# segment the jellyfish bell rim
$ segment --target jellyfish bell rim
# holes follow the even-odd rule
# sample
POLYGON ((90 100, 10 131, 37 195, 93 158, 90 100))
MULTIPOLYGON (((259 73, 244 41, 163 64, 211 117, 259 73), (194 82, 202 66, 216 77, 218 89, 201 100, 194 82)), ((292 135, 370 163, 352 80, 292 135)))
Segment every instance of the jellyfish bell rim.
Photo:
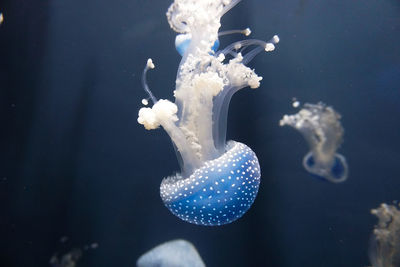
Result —
POLYGON ((334 161, 333 165, 329 167, 329 171, 327 171, 323 169, 317 169, 312 167, 314 166, 310 166, 310 161, 314 162, 312 165, 316 165, 315 164, 314 153, 310 151, 303 158, 303 165, 307 172, 311 173, 313 175, 317 176, 319 179, 328 181, 334 183, 340 183, 346 181, 348 177, 348 165, 346 160, 344 156, 338 153, 335 153, 334 157, 334 161), (334 169, 338 163, 339 164, 343 170, 340 175, 341 176, 337 177, 333 174, 334 169))

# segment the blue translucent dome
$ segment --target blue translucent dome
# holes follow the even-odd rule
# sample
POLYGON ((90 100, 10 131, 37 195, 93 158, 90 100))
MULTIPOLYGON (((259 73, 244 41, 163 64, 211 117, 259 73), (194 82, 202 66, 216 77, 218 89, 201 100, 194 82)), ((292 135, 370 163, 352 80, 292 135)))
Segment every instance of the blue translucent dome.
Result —
POLYGON ((250 207, 254 201, 258 191, 260 180, 260 168, 258 160, 255 154, 249 147, 242 143, 230 141, 227 146, 227 152, 217 159, 206 162, 204 166, 198 169, 187 179, 182 179, 176 176, 163 179, 160 189, 161 198, 168 209, 182 220, 195 224, 211 226, 227 224, 241 217, 250 207))

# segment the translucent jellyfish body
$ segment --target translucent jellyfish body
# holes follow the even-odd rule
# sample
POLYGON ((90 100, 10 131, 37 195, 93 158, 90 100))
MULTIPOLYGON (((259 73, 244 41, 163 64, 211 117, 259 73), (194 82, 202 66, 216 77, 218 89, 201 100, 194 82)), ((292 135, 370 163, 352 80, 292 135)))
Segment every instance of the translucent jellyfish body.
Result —
POLYGON ((348 168, 346 158, 342 155, 335 152, 341 144, 344 130, 340 122, 340 116, 333 108, 321 103, 316 104, 305 104, 301 110, 297 114, 291 115, 285 115, 280 122, 280 126, 288 125, 294 128, 300 132, 306 140, 309 146, 310 150, 303 159, 303 166, 308 172, 321 179, 327 180, 334 183, 342 182, 346 180, 348 175, 348 168))
POLYGON ((205 267, 205 265, 194 245, 185 240, 179 239, 177 240, 173 240, 159 245, 142 255, 137 261, 137 267, 184 267, 188 266, 195 267, 205 267))
POLYGON ((369 254, 370 260, 373 267, 396 267, 400 266, 400 209, 394 205, 389 205, 384 203, 376 209, 371 210, 371 213, 378 217, 379 220, 373 231, 372 237, 371 237, 369 254))
POLYGON ((177 0, 168 8, 167 17, 171 28, 178 32, 175 45, 182 58, 178 71, 174 93, 175 103, 163 99, 157 100, 149 89, 146 80, 147 70, 154 67, 153 61, 149 59, 145 68, 142 80, 153 106, 140 108, 138 122, 149 130, 162 126, 173 141, 182 172, 163 179, 160 189, 161 198, 168 209, 182 220, 199 225, 220 225, 229 223, 241 217, 251 207, 258 191, 260 180, 260 167, 255 153, 245 144, 232 141, 226 142, 226 127, 229 102, 234 93, 245 87, 258 88, 262 78, 245 65, 261 51, 272 51, 280 40, 276 35, 268 42, 257 40, 245 40, 236 42, 221 50, 217 50, 219 45, 218 36, 240 32, 248 36, 250 30, 217 33, 220 27, 220 18, 240 0, 177 0))

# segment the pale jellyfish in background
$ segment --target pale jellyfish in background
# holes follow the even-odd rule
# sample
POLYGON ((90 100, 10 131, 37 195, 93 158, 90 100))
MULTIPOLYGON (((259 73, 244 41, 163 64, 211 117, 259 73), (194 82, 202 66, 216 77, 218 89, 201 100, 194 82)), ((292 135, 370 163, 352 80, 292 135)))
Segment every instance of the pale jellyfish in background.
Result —
MULTIPOLYGON (((250 30, 219 32, 221 17, 240 1, 238 0, 177 0, 168 8, 167 17, 171 28, 180 34, 176 38, 175 45, 182 58, 178 71, 174 93, 175 103, 164 99, 157 100, 147 85, 146 76, 147 70, 155 67, 149 58, 142 77, 143 85, 154 105, 150 108, 144 107, 139 110, 138 122, 149 130, 162 126, 173 141, 181 168, 181 173, 163 179, 160 188, 161 198, 168 209, 182 220, 196 224, 209 226, 227 224, 239 218, 250 208, 257 194, 261 177, 259 162, 254 152, 245 144, 233 141, 226 142, 226 128, 229 103, 233 94, 243 87, 258 88, 262 78, 246 65, 261 51, 273 51, 280 38, 276 35, 268 42, 253 39, 236 42, 218 51, 219 44, 218 36, 240 32, 245 35, 250 34, 250 30)), ((145 100, 141 102, 145 105, 149 102, 145 100)))
POLYGON ((157 246, 144 254, 137 260, 137 267, 202 267, 206 267, 203 261, 195 247, 189 241, 179 239, 177 240, 170 241, 157 246))
MULTIPOLYGON (((74 248, 66 252, 62 253, 58 252, 53 255, 50 260, 49 263, 52 267, 76 267, 78 262, 82 257, 84 251, 96 249, 98 248, 98 243, 93 243, 89 245, 85 245, 82 249, 80 248, 74 248)), ((60 239, 60 243, 65 243, 70 239, 66 236, 64 236, 60 239)))
POLYGON ((370 210, 372 214, 378 217, 379 220, 373 231, 372 237, 371 237, 369 254, 370 260, 373 267, 396 267, 400 266, 400 209, 394 205, 390 205, 383 203, 379 208, 370 210))
MULTIPOLYGON (((280 126, 288 125, 296 129, 301 133, 308 143, 310 150, 303 159, 303 165, 306 170, 319 178, 327 180, 334 183, 342 182, 346 180, 348 175, 348 167, 344 156, 335 152, 341 144, 344 131, 340 121, 341 116, 333 108, 321 103, 316 104, 305 104, 297 114, 291 115, 285 115, 280 122, 280 126)), ((297 106, 299 102, 295 102, 297 106)))
POLYGON ((82 250, 80 249, 72 249, 72 250, 67 253, 66 253, 61 256, 57 255, 58 254, 53 255, 49 262, 52 267, 75 267, 82 256, 82 250))

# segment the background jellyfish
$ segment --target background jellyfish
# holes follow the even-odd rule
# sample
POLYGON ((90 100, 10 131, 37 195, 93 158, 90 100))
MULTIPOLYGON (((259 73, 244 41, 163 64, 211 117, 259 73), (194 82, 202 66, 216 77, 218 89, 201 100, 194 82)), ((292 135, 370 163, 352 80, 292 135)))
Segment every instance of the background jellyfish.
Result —
POLYGON ((65 254, 61 256, 57 255, 58 254, 53 255, 49 262, 52 267, 74 267, 78 264, 77 263, 82 256, 82 251, 79 249, 72 249, 72 250, 65 254))
POLYGON ((374 229, 371 237, 369 255, 371 263, 373 267, 395 267, 400 266, 400 209, 394 205, 390 205, 383 203, 379 208, 370 210, 372 214, 378 217, 378 223, 374 229))
POLYGON ((177 239, 159 245, 139 257, 137 261, 137 267, 183 267, 187 266, 196 267, 205 267, 205 265, 194 245, 187 241, 181 239, 177 239))
MULTIPOLYGON (((260 181, 260 167, 255 153, 246 145, 235 141, 226 142, 226 126, 229 102, 233 94, 240 89, 249 86, 253 88, 259 87, 262 78, 245 65, 253 59, 255 55, 262 51, 273 51, 280 38, 274 36, 270 42, 255 40, 245 40, 236 42, 219 51, 215 52, 218 46, 218 31, 220 27, 220 18, 240 1, 212 0, 198 1, 177 0, 168 8, 167 17, 171 28, 180 33, 177 37, 176 48, 183 56, 178 70, 174 94, 175 103, 163 99, 157 100, 148 87, 146 80, 147 69, 154 68, 153 60, 148 60, 142 79, 144 87, 154 105, 150 108, 140 108, 138 122, 149 130, 162 126, 173 141, 181 169, 181 173, 163 179, 160 189, 161 198, 169 210, 181 219, 191 223, 203 225, 220 225, 229 223, 239 218, 250 208, 257 194, 260 181)), ((141 102, 146 105, 147 100, 141 102)))
MULTIPOLYGON (((96 249, 98 248, 98 243, 95 242, 90 244, 84 245, 84 247, 82 248, 75 248, 66 250, 64 247, 63 252, 58 251, 50 258, 49 262, 50 266, 55 267, 75 267, 82 257, 85 250, 86 251, 96 249)), ((64 236, 60 239, 60 243, 64 244, 70 239, 66 236, 64 236)))
POLYGON ((344 130, 340 122, 341 116, 332 108, 322 103, 314 104, 310 104, 306 103, 298 113, 293 115, 285 115, 280 122, 280 126, 288 125, 296 129, 301 133, 308 143, 310 150, 303 159, 303 166, 308 172, 322 179, 335 183, 343 182, 347 179, 348 169, 345 157, 335 152, 341 144, 344 130))

